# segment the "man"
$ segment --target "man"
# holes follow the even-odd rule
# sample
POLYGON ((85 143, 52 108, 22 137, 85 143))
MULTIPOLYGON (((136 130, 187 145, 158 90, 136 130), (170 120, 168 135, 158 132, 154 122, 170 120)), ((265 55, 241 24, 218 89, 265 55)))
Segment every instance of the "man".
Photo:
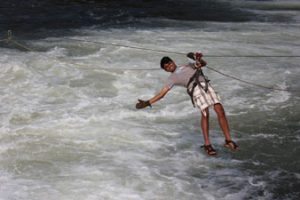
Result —
POLYGON ((200 110, 202 115, 201 120, 201 125, 202 131, 204 138, 204 143, 203 147, 208 155, 212 156, 217 154, 215 149, 212 146, 209 137, 209 107, 214 107, 214 109, 217 114, 218 120, 225 137, 225 142, 224 146, 232 150, 237 150, 238 146, 231 138, 228 123, 223 106, 220 102, 220 98, 211 86, 208 79, 204 76, 201 68, 205 66, 206 62, 202 58, 202 53, 193 53, 191 52, 186 55, 190 60, 189 64, 182 66, 177 66, 173 60, 168 57, 163 57, 161 60, 161 68, 172 74, 167 78, 167 82, 157 95, 146 101, 141 100, 139 99, 136 105, 136 109, 141 109, 150 106, 161 99, 170 91, 172 87, 176 85, 186 87, 188 93, 191 97, 192 103, 197 106, 200 110))

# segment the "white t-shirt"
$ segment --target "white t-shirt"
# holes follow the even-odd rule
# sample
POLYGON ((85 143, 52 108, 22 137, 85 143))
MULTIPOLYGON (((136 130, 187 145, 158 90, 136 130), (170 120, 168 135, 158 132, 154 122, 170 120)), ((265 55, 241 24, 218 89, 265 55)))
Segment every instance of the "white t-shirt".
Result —
MULTIPOLYGON (((196 71, 197 70, 193 68, 189 65, 184 65, 186 66, 177 66, 176 70, 169 76, 166 82, 165 86, 169 87, 170 89, 175 85, 186 87, 190 79, 194 74, 196 71)), ((200 75, 199 77, 199 81, 201 82, 205 82, 205 78, 204 77, 200 75)))

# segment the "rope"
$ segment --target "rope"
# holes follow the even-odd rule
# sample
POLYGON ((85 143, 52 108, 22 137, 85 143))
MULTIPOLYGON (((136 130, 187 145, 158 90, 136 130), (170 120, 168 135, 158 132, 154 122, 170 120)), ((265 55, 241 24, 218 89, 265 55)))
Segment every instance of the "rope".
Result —
MULTIPOLYGON (((171 51, 164 50, 160 50, 148 48, 139 47, 114 43, 100 42, 87 40, 70 38, 64 38, 67 40, 84 42, 114 46, 123 47, 140 50, 147 51, 164 53, 168 53, 180 55, 186 55, 186 53, 171 51)), ((249 81, 243 80, 234 76, 226 74, 211 67, 206 66, 208 69, 224 76, 244 83, 250 85, 266 89, 272 90, 283 91, 287 91, 289 92, 294 91, 298 91, 296 90, 284 89, 280 88, 270 87, 259 84, 254 83, 249 81)), ((300 57, 300 56, 296 55, 243 55, 205 55, 205 57, 222 57, 220 58, 229 57, 237 57, 235 58, 246 57, 252 58, 261 57, 259 58, 266 57, 272 57, 283 58, 283 57, 287 58, 296 57, 296 58, 300 57)), ((32 49, 27 47, 16 41, 12 39, 12 32, 9 30, 7 34, 7 39, 0 40, 0 42, 6 41, 7 43, 11 42, 20 47, 26 50, 31 51, 35 51, 32 49)), ((159 70, 155 68, 141 69, 122 69, 115 68, 111 70, 159 70)), ((97 69, 110 70, 112 69, 106 68, 94 68, 97 69)), ((71 63, 79 66, 86 66, 84 65, 75 63, 71 63)))
MULTIPOLYGON (((68 40, 84 42, 92 43, 109 45, 114 46, 124 47, 141 50, 146 51, 175 54, 180 55, 186 55, 186 53, 170 51, 163 50, 159 50, 147 48, 119 44, 113 43, 99 42, 87 40, 80 39, 66 38, 68 40)), ((206 66, 208 69, 220 74, 226 77, 242 82, 246 84, 262 88, 271 90, 284 91, 290 92, 293 91, 297 91, 295 90, 291 90, 273 87, 270 87, 259 84, 253 83, 249 81, 246 81, 231 75, 226 74, 213 68, 206 66)), ((233 58, 246 57, 252 58, 261 57, 276 57, 281 58, 285 57, 287 58, 296 57, 296 58, 300 57, 300 56, 294 55, 287 55, 289 56, 283 55, 205 55, 205 57, 229 57, 233 58)), ((125 69, 128 70, 146 70, 144 69, 125 69)), ((155 68, 151 69, 146 69, 149 70, 158 70, 155 68)))
POLYGON ((120 44, 115 43, 99 42, 86 40, 78 39, 68 38, 64 38, 67 40, 77 41, 90 43, 101 44, 112 46, 124 47, 134 49, 146 51, 156 52, 165 53, 177 54, 181 55, 185 53, 179 52, 169 51, 165 50, 161 50, 146 48, 133 46, 120 44))
POLYGON ((250 85, 262 88, 271 90, 284 91, 290 92, 293 91, 298 91, 296 90, 284 89, 280 88, 270 87, 259 84, 257 84, 252 82, 246 81, 231 75, 226 74, 210 67, 206 66, 207 69, 208 67, 208 69, 220 74, 226 77, 239 81, 247 84, 250 85))
POLYGON ((7 38, 2 40, 0 40, 0 42, 3 42, 10 43, 10 42, 16 45, 17 46, 22 48, 28 51, 34 51, 34 50, 25 46, 13 39, 12 32, 13 31, 9 30, 7 32, 7 38))
POLYGON ((32 49, 27 47, 12 39, 11 38, 11 42, 20 47, 26 50, 31 51, 35 51, 32 49))
POLYGON ((214 57, 227 58, 225 57, 232 58, 265 58, 263 57, 271 58, 269 57, 273 58, 277 58, 275 57, 282 58, 300 58, 300 55, 205 55, 205 57, 214 57))
MULTIPOLYGON (((156 52, 163 53, 167 53, 181 55, 186 55, 186 53, 173 51, 163 50, 153 49, 149 48, 139 47, 128 45, 113 43, 93 41, 81 39, 68 38, 64 38, 67 40, 84 42, 98 44, 102 44, 112 46, 124 47, 134 49, 146 51, 156 52)), ((211 55, 207 54, 209 55, 205 55, 205 57, 211 57, 218 58, 216 57, 224 58, 228 57, 229 58, 240 58, 244 57, 255 58, 272 57, 285 58, 283 57, 290 58, 300 58, 300 55, 211 55)))

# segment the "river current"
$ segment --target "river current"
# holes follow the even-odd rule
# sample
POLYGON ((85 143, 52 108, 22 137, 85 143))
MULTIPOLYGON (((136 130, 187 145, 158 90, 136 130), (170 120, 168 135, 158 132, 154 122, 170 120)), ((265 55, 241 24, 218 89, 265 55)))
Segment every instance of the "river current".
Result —
MULTIPOLYGON (((41 29, 39 21, 31 24, 32 33, 24 24, 13 29, 13 39, 32 50, 27 50, 15 44, 0 43, 0 200, 36 200, 40 199, 85 200, 121 200, 125 199, 136 200, 255 199, 297 199, 299 195, 300 179, 299 146, 300 142, 299 75, 299 57, 280 57, 281 56, 300 56, 300 29, 297 2, 290 3, 291 9, 277 1, 272 4, 259 2, 237 1, 232 5, 246 10, 245 19, 224 21, 213 19, 191 21, 187 15, 184 19, 152 14, 153 10, 144 7, 133 16, 124 11, 122 16, 116 16, 113 22, 106 20, 100 21, 99 15, 92 14, 99 5, 96 1, 85 6, 95 5, 95 10, 90 12, 88 27, 79 21, 66 28, 47 26, 41 29), (171 52, 186 52, 201 51, 209 66, 224 73, 253 83, 283 89, 275 90, 253 86, 224 76, 208 69, 203 70, 221 97, 230 124, 231 134, 242 150, 233 153, 223 147, 224 139, 214 112, 210 110, 210 138, 219 155, 215 157, 208 157, 200 147, 203 143, 199 110, 193 107, 184 88, 174 87, 166 97, 149 108, 137 111, 134 106, 138 98, 149 99, 159 91, 169 75, 159 68, 160 57, 169 56, 179 65, 187 62, 186 56, 171 52), (274 55, 279 57, 231 57, 230 56, 251 55, 263 56, 274 55), (153 50, 143 50, 129 47, 139 47, 153 50), (216 54, 222 57, 209 57, 216 54)), ((81 9, 75 3, 69 10, 81 9)), ((10 19, 1 23, 9 27, 10 19)), ((0 29, 5 37, 6 26, 0 29)), ((28 20, 20 14, 19 20, 28 20)), ((39 12, 32 11, 31 17, 39 12)))

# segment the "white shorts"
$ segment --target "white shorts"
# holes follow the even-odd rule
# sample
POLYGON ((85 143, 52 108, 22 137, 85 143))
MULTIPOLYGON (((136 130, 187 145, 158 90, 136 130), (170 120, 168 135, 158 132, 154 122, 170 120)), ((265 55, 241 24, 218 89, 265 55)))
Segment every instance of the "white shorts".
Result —
MULTIPOLYGON (((206 114, 205 109, 220 102, 221 101, 220 97, 211 86, 212 85, 208 84, 208 90, 206 93, 201 87, 197 86, 195 88, 193 94, 193 98, 194 102, 204 115, 206 116, 206 114)), ((204 87, 206 85, 203 83, 200 84, 204 87)))

